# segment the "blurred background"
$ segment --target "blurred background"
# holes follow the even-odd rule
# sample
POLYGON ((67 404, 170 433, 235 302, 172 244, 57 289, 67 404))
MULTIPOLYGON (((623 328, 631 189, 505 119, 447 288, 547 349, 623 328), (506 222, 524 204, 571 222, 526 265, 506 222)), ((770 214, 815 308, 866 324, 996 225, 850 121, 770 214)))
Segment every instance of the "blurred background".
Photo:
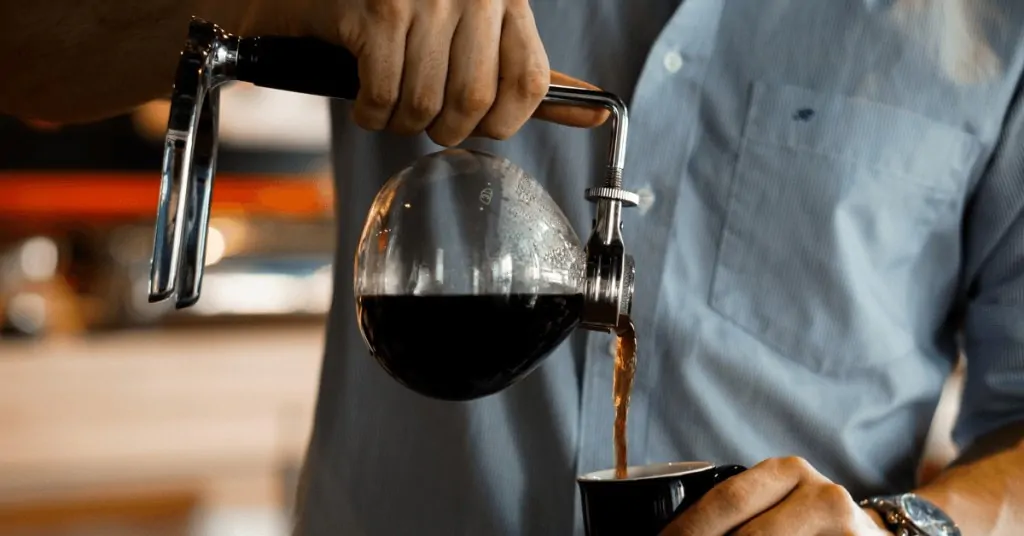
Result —
MULTIPOLYGON (((147 303, 147 278, 168 104, 155 101, 121 117, 83 126, 29 124, 0 116, 0 535, 11 536, 282 536, 289 532, 292 500, 311 423, 321 356, 325 314, 330 304, 333 225, 327 102, 319 98, 238 85, 227 87, 222 94, 220 150, 203 297, 196 307, 180 312, 147 303)), ((926 479, 957 454, 948 433, 958 405, 960 374, 951 381, 933 428, 921 476, 926 479)))
POLYGON ((324 315, 330 304, 333 237, 328 108, 321 98, 234 85, 222 91, 221 142, 203 300, 184 313, 147 302, 147 283, 167 102, 153 102, 126 115, 94 124, 70 126, 31 124, 0 116, 0 535, 23 536, 281 536, 288 533, 291 502, 311 423, 322 347, 324 315))

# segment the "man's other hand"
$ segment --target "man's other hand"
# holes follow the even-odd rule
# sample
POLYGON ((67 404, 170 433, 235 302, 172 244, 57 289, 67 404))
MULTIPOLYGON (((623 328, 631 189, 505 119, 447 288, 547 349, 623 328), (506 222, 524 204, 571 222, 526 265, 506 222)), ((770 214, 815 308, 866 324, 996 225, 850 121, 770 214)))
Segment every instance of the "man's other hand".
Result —
POLYGON ((858 506, 846 489, 823 476, 802 458, 789 457, 769 459, 736 476, 730 478, 710 491, 662 532, 662 536, 806 536, 892 536, 880 526, 880 519, 858 506))

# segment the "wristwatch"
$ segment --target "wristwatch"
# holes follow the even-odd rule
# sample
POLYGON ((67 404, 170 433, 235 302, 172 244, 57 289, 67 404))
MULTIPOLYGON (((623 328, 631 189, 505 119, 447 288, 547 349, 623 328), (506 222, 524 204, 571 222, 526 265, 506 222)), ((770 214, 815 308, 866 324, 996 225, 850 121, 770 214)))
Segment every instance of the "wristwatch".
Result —
POLYGON ((929 501, 912 493, 896 495, 872 497, 864 500, 859 503, 861 507, 873 509, 882 517, 887 529, 897 536, 961 536, 961 532, 955 523, 940 509, 929 501))

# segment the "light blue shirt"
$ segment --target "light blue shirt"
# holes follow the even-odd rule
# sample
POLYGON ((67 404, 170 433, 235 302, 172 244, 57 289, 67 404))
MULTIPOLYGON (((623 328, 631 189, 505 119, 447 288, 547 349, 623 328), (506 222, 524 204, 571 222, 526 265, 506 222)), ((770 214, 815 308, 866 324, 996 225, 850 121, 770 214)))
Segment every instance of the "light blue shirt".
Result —
MULTIPOLYGON (((625 239, 638 264, 633 314, 639 331, 639 363, 629 427, 632 464, 680 460, 751 464, 772 456, 799 455, 857 496, 911 489, 931 417, 959 349, 968 355, 968 380, 955 436, 961 445, 1024 415, 1024 112, 1019 91, 1024 53, 1024 3, 1018 1, 798 0, 667 0, 627 1, 533 0, 536 18, 554 68, 595 83, 626 98, 632 115, 624 186, 642 194, 641 207, 625 214, 625 239)), ((410 139, 362 132, 347 121, 347 108, 335 108, 335 160, 339 229, 335 293, 315 426, 308 457, 308 486, 300 515, 305 535, 581 535, 576 475, 612 466, 612 360, 608 335, 578 330, 529 378, 500 394, 470 403, 445 403, 414 394, 393 381, 370 357, 357 331, 352 288, 352 258, 367 209, 382 182, 415 158, 438 149, 424 138, 410 139)), ((533 122, 508 142, 470 144, 508 157, 540 180, 585 237, 593 210, 582 192, 601 178, 608 130, 587 131, 533 122)))

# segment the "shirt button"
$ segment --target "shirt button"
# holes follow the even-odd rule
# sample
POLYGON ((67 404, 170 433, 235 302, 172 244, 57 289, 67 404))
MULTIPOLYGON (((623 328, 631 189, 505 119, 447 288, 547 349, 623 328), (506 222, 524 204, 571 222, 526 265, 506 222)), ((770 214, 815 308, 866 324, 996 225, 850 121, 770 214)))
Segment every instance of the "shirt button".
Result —
POLYGON ((666 54, 663 59, 663 64, 666 70, 670 73, 676 73, 683 67, 684 61, 682 57, 678 52, 673 51, 666 54))

